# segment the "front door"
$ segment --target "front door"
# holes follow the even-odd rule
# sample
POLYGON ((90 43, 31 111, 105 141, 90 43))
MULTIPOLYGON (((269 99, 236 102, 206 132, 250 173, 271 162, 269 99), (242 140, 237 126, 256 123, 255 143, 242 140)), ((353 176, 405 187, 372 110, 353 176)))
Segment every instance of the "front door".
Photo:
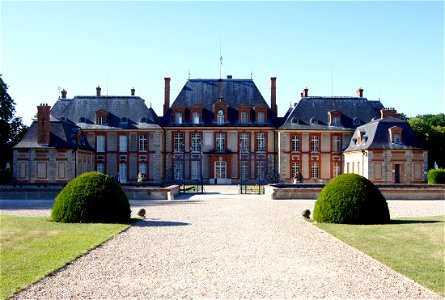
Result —
POLYGON ((401 165, 399 164, 395 164, 395 183, 401 183, 401 165))
POLYGON ((226 184, 227 174, 227 165, 225 161, 216 161, 215 164, 215 184, 226 184))

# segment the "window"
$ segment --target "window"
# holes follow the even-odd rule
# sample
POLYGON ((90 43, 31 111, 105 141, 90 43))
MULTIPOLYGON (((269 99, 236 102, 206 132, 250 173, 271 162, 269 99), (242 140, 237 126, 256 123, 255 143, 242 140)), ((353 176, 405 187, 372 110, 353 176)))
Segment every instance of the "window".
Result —
POLYGON ((79 122, 81 123, 85 123, 85 118, 84 117, 80 117, 79 122))
POLYGON ((183 173, 184 169, 183 168, 183 162, 181 161, 176 160, 175 162, 174 160, 174 178, 175 180, 179 180, 183 179, 183 173))
POLYGON ((225 152, 225 134, 223 133, 216 133, 216 151, 219 152, 225 152))
POLYGON ((333 117, 332 121, 332 125, 335 126, 339 126, 341 125, 341 121, 340 117, 333 117))
POLYGON ((100 125, 105 125, 106 121, 105 122, 105 117, 103 116, 98 116, 97 120, 97 124, 100 125))
POLYGON ((264 133, 258 133, 257 136, 257 151, 266 151, 266 134, 264 133))
POLYGON ((292 136, 292 152, 299 152, 300 150, 300 136, 296 135, 294 136, 292 136))
POLYGON ((147 139, 146 135, 139 135, 139 150, 140 152, 144 152, 147 151, 148 145, 147 139))
POLYGON ((175 115, 175 123, 178 124, 182 124, 182 118, 183 120, 182 116, 182 113, 180 112, 176 112, 175 115))
POLYGON ((257 177, 257 179, 262 180, 266 178, 266 161, 256 161, 257 177))
POLYGON ((193 180, 197 180, 201 178, 201 174, 200 161, 192 161, 191 164, 191 176, 193 180))
POLYGON ((221 108, 220 110, 218 110, 217 120, 217 124, 224 124, 225 119, 224 116, 224 112, 221 108))
POLYGON ((192 133, 191 136, 191 151, 194 152, 200 152, 201 150, 201 134, 199 133, 192 133))
POLYGON ((174 152, 179 152, 183 151, 183 133, 174 133, 174 152))
POLYGON ((147 118, 146 117, 142 117, 141 119, 141 123, 147 123, 147 118))
POLYGON ((119 138, 119 152, 127 152, 127 147, 128 149, 127 144, 128 144, 127 142, 128 140, 126 135, 120 135, 119 138))
POLYGON ((193 123, 194 124, 199 124, 200 122, 200 113, 198 112, 193 112, 193 117, 192 115, 193 123))
POLYGON ((333 165, 333 177, 335 177, 341 174, 340 163, 338 162, 334 162, 333 165))
POLYGON ((98 135, 96 138, 96 151, 99 152, 105 152, 105 136, 103 135, 98 135))
POLYGON ((126 183, 127 181, 127 163, 119 163, 119 182, 122 183, 126 183))
POLYGON ((393 136, 393 143, 397 144, 401 144, 401 138, 400 134, 396 133, 394 133, 393 136))
POLYGON ((298 162, 292 162, 291 166, 292 174, 292 178, 297 178, 299 173, 300 173, 300 163, 298 162))
POLYGON ((248 112, 241 112, 240 119, 241 124, 247 124, 248 122, 248 112))
POLYGON ((248 180, 250 176, 249 175, 249 161, 241 161, 240 167, 241 175, 241 179, 244 180, 248 180))
POLYGON ((360 125, 360 119, 356 117, 354 118, 353 119, 353 125, 356 126, 360 125))
POLYGON ((124 116, 121 120, 121 123, 125 123, 124 124, 128 123, 128 119, 125 117, 124 116))
POLYGON ((339 136, 333 136, 332 139, 332 152, 340 152, 341 150, 341 137, 339 136))
POLYGON ((97 163, 96 166, 96 171, 101 172, 99 173, 105 174, 105 164, 103 163, 97 163))
POLYGON ((139 173, 144 173, 147 177, 147 164, 145 163, 139 163, 139 173))
POLYGON ((241 133, 240 136, 240 152, 244 153, 248 153, 249 151, 249 134, 247 133, 241 133))
POLYGON ((318 162, 312 162, 311 167, 311 177, 314 178, 319 178, 319 166, 318 162))
POLYGON ((312 136, 311 139, 311 152, 319 152, 319 137, 317 136, 312 136))
POLYGON ((261 124, 265 123, 265 113, 263 112, 258 112, 258 117, 257 115, 258 119, 258 123, 261 124))

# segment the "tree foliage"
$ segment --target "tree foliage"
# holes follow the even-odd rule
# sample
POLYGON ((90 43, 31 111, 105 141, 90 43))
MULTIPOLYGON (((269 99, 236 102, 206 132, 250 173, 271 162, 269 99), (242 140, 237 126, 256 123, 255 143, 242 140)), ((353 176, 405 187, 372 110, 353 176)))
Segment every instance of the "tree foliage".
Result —
POLYGON ((428 169, 433 169, 435 161, 438 165, 438 166, 444 168, 445 166, 445 116, 444 112, 439 114, 429 114, 419 115, 413 118, 410 118, 408 121, 413 130, 420 141, 429 151, 428 156, 428 169))
POLYGON ((16 145, 23 137, 28 127, 24 125, 21 117, 15 117, 15 102, 7 92, 8 86, 3 80, 1 73, 0 75, 0 148, 0 169, 5 168, 6 162, 12 163, 12 147, 16 145))

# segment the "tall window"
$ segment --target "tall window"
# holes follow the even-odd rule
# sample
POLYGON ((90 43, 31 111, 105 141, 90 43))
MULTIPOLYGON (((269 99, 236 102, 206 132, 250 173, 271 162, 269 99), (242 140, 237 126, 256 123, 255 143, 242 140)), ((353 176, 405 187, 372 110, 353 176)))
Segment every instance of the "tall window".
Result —
POLYGON ((257 172, 257 179, 262 180, 266 178, 266 161, 261 161, 263 160, 256 162, 257 172))
POLYGON ((244 180, 248 180, 250 176, 249 175, 249 161, 241 161, 240 169, 241 173, 241 179, 244 180))
POLYGON ((183 141, 184 143, 183 133, 174 133, 174 152, 179 152, 183 151, 183 145, 184 147, 183 141))
POLYGON ((300 136, 298 135, 294 135, 296 136, 292 136, 292 151, 295 152, 299 152, 300 150, 300 136))
POLYGON ((105 136, 103 135, 98 135, 96 138, 96 151, 99 152, 105 152, 105 136))
POLYGON ((119 138, 119 151, 122 152, 127 152, 128 140, 126 135, 120 135, 119 138))
POLYGON ((127 181, 127 164, 125 163, 119 163, 119 182, 124 183, 128 182, 127 181))
POLYGON ((199 112, 193 112, 193 124, 199 124, 200 122, 200 116, 199 112))
POLYGON ((217 120, 217 124, 224 124, 224 112, 221 108, 220 110, 218 110, 217 120))
POLYGON ((201 175, 200 161, 191 161, 191 176, 193 180, 197 180, 200 179, 201 175))
POLYGON ((174 175, 173 173, 174 177, 175 180, 179 180, 183 179, 184 172, 183 163, 184 162, 176 160, 175 162, 174 160, 174 171, 173 169, 174 175))
POLYGON ((216 151, 219 152, 225 152, 225 134, 223 133, 216 133, 216 151))
POLYGON ((318 162, 312 162, 311 167, 311 177, 314 178, 319 178, 319 166, 318 162))
POLYGON ((201 134, 199 133, 192 133, 191 136, 191 148, 192 152, 200 152, 201 150, 201 134))
POLYGON ((148 145, 147 139, 146 135, 139 135, 139 150, 140 152, 144 152, 147 151, 148 145))
POLYGON ((299 173, 300 173, 300 163, 298 162, 292 162, 291 169, 292 167, 292 178, 297 178, 299 173))
POLYGON ((257 115, 258 119, 258 123, 261 124, 265 123, 265 113, 263 112, 258 112, 258 117, 257 115))
POLYGON ((139 163, 139 173, 144 173, 147 177, 147 164, 145 163, 139 163))
POLYGON ((258 133, 257 136, 257 151, 265 151, 266 149, 266 134, 264 133, 258 133))
POLYGON ((105 164, 103 163, 99 163, 99 161, 96 165, 96 171, 101 172, 99 173, 105 174, 105 164))
POLYGON ((248 112, 243 112, 239 113, 241 114, 240 118, 241 122, 241 124, 247 124, 248 122, 248 112))
POLYGON ((340 136, 333 136, 332 139, 332 151, 335 152, 340 152, 341 150, 341 140, 340 136))
POLYGON ((335 177, 341 174, 340 163, 338 162, 334 162, 333 165, 333 177, 335 177))
POLYGON ((244 153, 248 153, 249 151, 249 134, 247 133, 241 133, 239 137, 240 139, 240 152, 244 153))
POLYGON ((311 139, 311 152, 319 152, 319 137, 317 136, 312 136, 311 139))
POLYGON ((182 124, 182 117, 183 117, 181 112, 176 112, 175 115, 175 123, 178 124, 182 124))

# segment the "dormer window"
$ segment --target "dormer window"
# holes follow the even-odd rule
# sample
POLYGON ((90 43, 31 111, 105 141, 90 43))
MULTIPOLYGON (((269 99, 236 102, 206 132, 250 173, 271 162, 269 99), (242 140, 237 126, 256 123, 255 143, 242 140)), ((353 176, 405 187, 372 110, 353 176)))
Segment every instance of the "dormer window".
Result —
POLYGON ((97 123, 99 124, 97 125, 103 125, 107 122, 105 122, 105 117, 103 116, 99 116, 98 119, 97 123))
POLYGON ((176 124, 183 124, 185 121, 185 107, 182 105, 176 105, 171 109, 173 110, 173 114, 172 115, 173 119, 172 121, 176 124))
POLYGON ((239 123, 242 124, 247 124, 249 123, 250 115, 250 108, 248 105, 244 104, 243 104, 238 108, 239 114, 239 123))
POLYGON ((353 119, 353 125, 356 126, 360 125, 360 119, 356 117, 354 118, 353 119))
POLYGON ((341 124, 341 122, 340 117, 334 117, 332 120, 332 125, 335 126, 340 126, 341 124))
POLYGON ((256 118, 256 123, 259 124, 265 124, 267 121, 267 109, 269 109, 265 106, 260 104, 260 105, 255 106, 256 118))
POLYGON ((199 124, 200 122, 200 113, 198 112, 193 112, 192 118, 193 122, 193 124, 199 124))
POLYGON ((141 117, 141 123, 147 123, 147 118, 143 117, 142 119, 141 117))
POLYGON ((183 116, 181 112, 176 112, 175 115, 175 123, 178 124, 182 124, 183 122, 183 116))
POLYGON ((202 121, 202 106, 198 104, 193 104, 195 105, 190 106, 189 110, 190 112, 190 119, 192 124, 200 124, 202 121))
POLYGON ((124 116, 121 120, 121 123, 125 123, 124 124, 128 123, 128 119, 125 117, 124 116))
POLYGON ((80 117, 79 122, 80 123, 85 123, 85 118, 84 117, 80 117))
POLYGON ((333 126, 341 126, 341 119, 342 113, 340 111, 334 110, 329 112, 330 125, 333 126))
POLYGON ((400 134, 396 133, 394 134, 393 135, 393 143, 397 144, 401 144, 401 138, 400 134))
POLYGON ((314 117, 310 119, 310 124, 318 124, 318 122, 317 118, 314 117))
POLYGON ((106 111, 101 109, 101 110, 96 111, 96 124, 101 125, 106 125, 107 123, 107 113, 106 111))
POLYGON ((258 112, 258 123, 260 124, 264 124, 265 122, 265 113, 263 112, 258 112))
POLYGON ((224 111, 221 109, 219 109, 217 113, 217 124, 222 125, 220 124, 224 124, 225 117, 224 116, 224 111))
POLYGON ((397 126, 392 126, 394 127, 389 128, 389 131, 391 143, 398 144, 402 144, 402 133, 403 129, 402 128, 397 126))

